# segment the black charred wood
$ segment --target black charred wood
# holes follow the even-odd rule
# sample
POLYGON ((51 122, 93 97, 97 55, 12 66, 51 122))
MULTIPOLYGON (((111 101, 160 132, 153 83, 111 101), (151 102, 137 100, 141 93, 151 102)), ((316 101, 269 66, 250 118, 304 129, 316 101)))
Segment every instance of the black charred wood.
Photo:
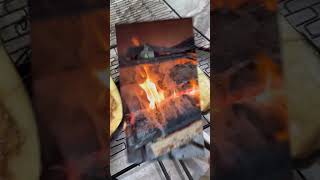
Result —
POLYGON ((184 83, 193 79, 197 79, 197 72, 196 65, 194 65, 190 63, 185 63, 187 64, 179 64, 175 66, 171 69, 170 70, 170 77, 177 83, 175 84, 180 84, 184 83))

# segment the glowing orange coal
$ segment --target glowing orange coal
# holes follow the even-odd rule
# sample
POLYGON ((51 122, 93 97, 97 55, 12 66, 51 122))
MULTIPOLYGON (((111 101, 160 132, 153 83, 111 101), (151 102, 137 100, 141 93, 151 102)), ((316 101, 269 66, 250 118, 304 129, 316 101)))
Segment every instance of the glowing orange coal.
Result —
POLYGON ((140 46, 141 43, 140 42, 138 38, 137 37, 133 37, 131 40, 132 44, 135 46, 140 46))
POLYGON ((144 83, 139 84, 139 85, 145 92, 149 101, 149 108, 154 109, 156 108, 156 104, 160 104, 164 99, 164 93, 160 91, 161 92, 159 92, 155 83, 148 77, 145 81, 144 83))
POLYGON ((179 59, 164 61, 160 63, 151 62, 149 63, 126 67, 120 69, 122 75, 121 80, 124 88, 129 88, 130 90, 124 91, 123 94, 124 99, 128 99, 127 104, 128 108, 131 112, 129 121, 130 125, 134 125, 136 121, 144 119, 148 124, 147 128, 155 127, 162 130, 169 121, 178 119, 190 111, 200 107, 200 93, 197 78, 191 77, 182 82, 177 82, 174 78, 177 74, 172 73, 177 65, 189 64, 196 65, 196 61, 186 58, 179 58, 179 59), (128 73, 133 72, 135 73, 128 73))

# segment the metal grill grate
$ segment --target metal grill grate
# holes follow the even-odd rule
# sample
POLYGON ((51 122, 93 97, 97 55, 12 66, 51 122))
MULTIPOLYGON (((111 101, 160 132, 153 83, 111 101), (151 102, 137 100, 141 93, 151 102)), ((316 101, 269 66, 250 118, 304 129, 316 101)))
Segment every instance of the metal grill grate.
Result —
MULTIPOLYGON (((165 160, 152 162, 148 162, 140 164, 131 164, 127 163, 127 156, 126 147, 125 134, 122 130, 111 143, 111 174, 114 179, 134 179, 139 177, 139 179, 148 179, 151 177, 154 179, 195 179, 199 177, 198 170, 205 171, 204 169, 208 168, 209 164, 203 165, 200 163, 208 162, 209 152, 207 149, 206 152, 207 156, 202 160, 192 159, 184 161, 165 160), (193 168, 193 166, 202 166, 202 169, 193 168), (188 164, 192 166, 192 168, 188 168, 188 164)), ((116 83, 119 79, 119 70, 118 72, 119 65, 116 46, 115 24, 122 23, 128 23, 148 21, 168 19, 176 19, 181 17, 166 1, 160 0, 111 0, 111 19, 110 30, 111 28, 110 43, 111 47, 110 51, 111 75, 116 83)), ((194 31, 196 46, 200 48, 197 51, 200 69, 202 69, 209 78, 210 75, 210 67, 209 63, 210 55, 209 51, 210 45, 209 38, 205 37, 195 26, 194 31)), ((210 113, 203 116, 203 120, 205 123, 204 129, 208 134, 209 132, 210 113)))
POLYGON ((303 34, 311 43, 313 45, 314 45, 317 50, 320 51, 320 1, 318 0, 303 0, 305 1, 297 0, 280 0, 279 7, 280 5, 280 12, 296 30, 303 34))
MULTIPOLYGON (((30 75, 30 62, 31 58, 30 35, 30 25, 27 0, 0 0, 0 38, 1 42, 12 61, 16 66, 26 85, 29 85, 30 75)), ((176 18, 181 17, 164 0, 111 0, 111 14, 112 18, 111 27, 111 74, 116 82, 118 79, 118 64, 116 48, 116 43, 114 27, 114 23, 126 23, 140 21, 145 21, 176 18), (123 15, 121 12, 125 12, 123 15)), ((151 163, 146 163, 139 165, 126 163, 126 158, 125 151, 126 147, 124 133, 120 132, 116 139, 111 144, 112 148, 111 153, 112 167, 111 172, 114 179, 133 179, 137 176, 132 175, 133 171, 140 175, 140 180, 142 176, 137 172, 142 170, 146 171, 149 179, 159 175, 160 179, 194 179, 194 172, 200 169, 188 169, 187 165, 195 162, 179 162, 167 160, 151 163), (125 174, 133 176, 125 176, 125 174)), ((320 48, 320 4, 319 0, 279 0, 280 12, 291 24, 294 27, 308 38, 313 45, 319 50, 320 48)), ((199 50, 199 67, 210 77, 209 61, 210 56, 208 52, 199 50)), ((196 44, 200 47, 210 48, 209 38, 205 37, 195 28, 195 32, 196 44)), ((203 117, 206 122, 204 130, 209 133, 210 129, 209 127, 210 115, 208 114, 203 117)))
MULTIPOLYGON (((16 66, 20 74, 24 81, 26 86, 30 85, 31 78, 30 73, 31 48, 30 45, 30 21, 27 0, 0 0, 0 39, 4 47, 12 61, 16 66)), ((111 171, 113 179, 120 178, 125 179, 125 176, 130 174, 129 179, 134 179, 141 171, 150 178, 159 175, 158 177, 169 179, 192 179, 197 173, 204 170, 197 168, 188 168, 188 165, 197 164, 195 161, 176 162, 167 160, 149 163, 144 163, 140 165, 132 164, 127 164, 125 139, 124 132, 119 132, 115 140, 111 142, 111 171), (133 175, 132 172, 138 172, 133 175)), ((119 75, 114 25, 117 23, 125 23, 156 20, 177 18, 181 17, 164 1, 160 0, 111 0, 110 4, 111 6, 111 39, 110 43, 111 47, 110 51, 111 75, 117 83, 119 75)), ((198 51, 199 57, 199 65, 209 77, 210 74, 209 61, 210 58, 208 50, 210 43, 208 38, 203 36, 195 27, 195 41, 200 50, 198 51)), ((205 124, 204 128, 209 134, 209 114, 203 117, 205 124)), ((209 158, 207 156, 203 158, 209 158)))
MULTIPOLYGON (((12 61, 16 66, 26 85, 29 85, 30 75, 30 60, 31 55, 30 38, 30 25, 27 0, 0 0, 0 39, 4 47, 12 61)), ((165 160, 160 162, 138 164, 126 164, 126 146, 124 133, 120 132, 115 140, 111 142, 111 172, 114 179, 134 179, 138 174, 141 180, 142 175, 140 171, 144 171, 144 175, 148 175, 149 179, 158 175, 159 179, 193 179, 195 172, 200 170, 187 167, 195 162, 165 160)), ((145 21, 176 18, 181 18, 164 0, 111 0, 111 14, 112 18, 111 25, 111 62, 111 74, 115 81, 118 81, 118 65, 115 34, 114 27, 114 23, 126 23, 140 21, 145 21)), ((320 4, 319 0, 279 0, 280 9, 281 13, 291 24, 294 27, 308 38, 313 45, 319 50, 320 46, 320 4)), ((208 52, 199 50, 199 67, 210 77, 209 61, 210 57, 208 52)), ((205 37, 195 28, 195 32, 196 44, 200 47, 210 48, 209 38, 205 37)), ((203 129, 209 133, 210 129, 209 127, 210 115, 208 114, 203 117, 206 124, 203 129)))
POLYGON ((29 13, 27 4, 27 0, 0 0, 0 39, 5 49, 12 61, 16 66, 18 71, 26 85, 30 85, 29 84, 31 78, 29 69, 30 65, 31 50, 30 43, 30 28, 29 13))

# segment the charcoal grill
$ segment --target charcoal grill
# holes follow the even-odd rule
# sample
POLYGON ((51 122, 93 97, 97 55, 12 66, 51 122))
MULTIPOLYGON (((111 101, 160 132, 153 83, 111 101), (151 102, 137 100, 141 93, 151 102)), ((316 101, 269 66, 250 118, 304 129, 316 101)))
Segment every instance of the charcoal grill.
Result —
MULTIPOLYGON (((209 165, 209 152, 208 145, 206 152, 207 156, 202 159, 195 159, 175 161, 176 160, 160 160, 138 164, 133 164, 127 163, 127 158, 125 134, 122 129, 120 132, 116 132, 116 135, 111 143, 110 165, 111 173, 113 179, 150 179, 152 176, 152 179, 198 179, 201 174, 204 174, 209 165)), ((119 65, 116 46, 115 24, 139 22, 156 20, 173 19, 182 18, 165 0, 142 0, 138 1, 122 0, 111 0, 110 9, 111 20, 110 27, 111 31, 110 40, 110 70, 112 78, 115 82, 119 82, 119 65)), ((209 38, 205 36, 194 26, 195 42, 198 49, 197 51, 200 69, 210 78, 210 66, 209 62, 210 56, 209 52, 210 44, 209 38)), ((210 113, 201 116, 205 124, 203 128, 206 133, 210 134, 210 113)))
MULTIPOLYGON (((0 38, 1 42, 12 61, 16 65, 17 69, 27 86, 28 86, 31 78, 29 69, 30 65, 31 50, 30 43, 30 28, 29 13, 27 4, 27 0, 0 0, 0 38)), ((127 164, 126 151, 125 136, 124 132, 120 130, 117 135, 111 143, 111 173, 113 179, 133 179, 138 178, 142 180, 144 176, 148 179, 197 179, 195 173, 200 168, 189 168, 193 165, 197 165, 198 160, 173 161, 169 160, 150 162, 139 164, 127 164)), ((110 51, 111 73, 113 79, 117 82, 119 78, 115 33, 114 28, 115 23, 124 23, 175 18, 182 18, 165 0, 140 0, 138 5, 132 0, 111 0, 111 15, 119 14, 124 8, 129 7, 126 11, 126 14, 119 19, 112 19, 111 24, 111 39, 110 43, 111 47, 110 51)), ((280 12, 290 23, 296 29, 307 37, 318 51, 320 48, 320 4, 319 0, 309 0, 305 1, 297 0, 279 0, 280 12)), ((198 51, 199 65, 208 77, 210 77, 210 67, 209 63, 210 56, 208 52, 200 49, 206 49, 210 47, 210 39, 206 37, 195 27, 195 33, 196 43, 199 49, 198 51)), ((204 127, 204 132, 210 133, 210 114, 205 114, 202 119, 207 123, 204 127)), ((296 176, 304 176, 301 172, 297 170, 296 176)))

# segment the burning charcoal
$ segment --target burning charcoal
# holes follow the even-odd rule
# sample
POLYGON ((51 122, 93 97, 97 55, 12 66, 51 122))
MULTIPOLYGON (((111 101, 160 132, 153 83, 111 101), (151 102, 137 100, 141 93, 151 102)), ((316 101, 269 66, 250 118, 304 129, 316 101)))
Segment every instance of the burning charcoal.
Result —
POLYGON ((254 85, 258 79, 257 80, 256 73, 255 65, 254 63, 250 63, 245 67, 240 69, 232 75, 231 74, 229 87, 230 91, 236 91, 251 84, 253 84, 254 85))
POLYGON ((128 107, 130 115, 130 129, 126 131, 127 137, 129 162, 140 162, 144 160, 151 160, 167 154, 171 151, 187 144, 202 131, 202 123, 201 118, 199 88, 197 78, 197 63, 194 51, 194 42, 192 24, 192 19, 185 19, 183 20, 170 20, 164 21, 159 24, 154 22, 131 24, 133 25, 118 25, 116 28, 117 33, 118 49, 120 64, 120 76, 121 94, 125 103, 128 107), (168 33, 173 26, 172 32, 180 32, 171 37, 168 33), (153 31, 153 35, 148 33, 153 31))
POLYGON ((215 123, 215 157, 216 167, 213 179, 229 180, 233 179, 280 180, 292 179, 290 174, 290 156, 288 139, 289 137, 288 131, 286 103, 284 94, 279 92, 283 92, 283 77, 280 72, 281 67, 278 31, 277 22, 277 16, 278 12, 274 9, 270 11, 270 5, 277 7, 277 1, 262 0, 268 5, 257 4, 252 0, 232 0, 228 1, 222 0, 231 4, 235 2, 247 2, 241 6, 228 9, 226 4, 213 11, 211 20, 213 23, 214 31, 216 36, 213 48, 215 76, 219 78, 219 81, 214 81, 213 85, 215 93, 215 107, 220 106, 219 111, 214 111, 215 123))
POLYGON ((160 130, 156 129, 145 129, 147 130, 142 130, 136 131, 135 138, 135 142, 133 147, 136 149, 138 149, 145 145, 146 144, 152 141, 153 141, 159 137, 161 133, 160 130))
POLYGON ((196 79, 197 77, 196 65, 194 65, 190 63, 185 63, 187 64, 178 64, 173 67, 170 71, 170 77, 178 84, 184 83, 192 79, 196 79))
POLYGON ((135 112, 142 108, 141 104, 138 98, 134 96, 132 97, 130 97, 130 105, 127 105, 127 106, 131 112, 135 112))

